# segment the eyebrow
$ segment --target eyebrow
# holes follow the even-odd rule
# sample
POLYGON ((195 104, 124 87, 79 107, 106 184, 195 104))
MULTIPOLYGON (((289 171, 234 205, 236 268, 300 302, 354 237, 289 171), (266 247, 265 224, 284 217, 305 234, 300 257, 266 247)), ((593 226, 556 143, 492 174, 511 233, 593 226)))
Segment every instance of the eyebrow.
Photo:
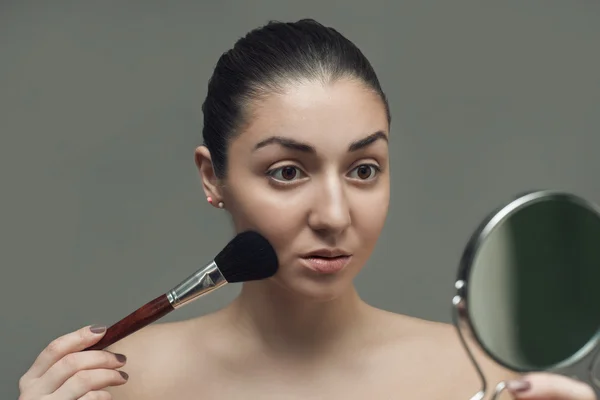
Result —
MULTIPOLYGON (((289 138, 278 136, 272 136, 256 144, 254 148, 254 151, 266 146, 276 144, 289 149, 302 152, 316 154, 316 150, 314 146, 289 138)), ((382 131, 378 131, 350 144, 348 148, 348 152, 354 152, 364 148, 379 140, 384 140, 387 144, 388 140, 387 135, 382 131)))

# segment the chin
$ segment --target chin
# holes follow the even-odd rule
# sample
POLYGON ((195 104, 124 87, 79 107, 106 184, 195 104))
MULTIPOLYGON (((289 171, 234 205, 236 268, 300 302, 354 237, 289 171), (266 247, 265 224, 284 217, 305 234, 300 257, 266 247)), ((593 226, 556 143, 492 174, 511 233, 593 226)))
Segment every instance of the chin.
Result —
POLYGON ((352 289, 353 281, 352 279, 355 274, 351 274, 351 271, 347 270, 340 273, 324 276, 307 276, 303 274, 290 274, 286 276, 281 276, 276 279, 277 284, 289 293, 294 296, 310 302, 328 302, 340 297, 352 289))
POLYGON ((304 285, 301 287, 295 287, 292 289, 296 295, 300 296, 307 301, 312 302, 324 303, 332 301, 342 296, 346 292, 350 289, 350 285, 343 285, 345 286, 338 285, 331 287, 324 287, 321 285, 304 285))

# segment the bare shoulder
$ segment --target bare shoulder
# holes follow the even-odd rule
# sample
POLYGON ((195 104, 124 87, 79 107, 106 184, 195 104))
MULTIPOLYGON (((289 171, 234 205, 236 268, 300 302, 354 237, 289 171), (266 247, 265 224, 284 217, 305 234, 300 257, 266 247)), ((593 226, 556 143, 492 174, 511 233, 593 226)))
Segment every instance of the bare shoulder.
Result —
MULTIPOLYGON (((400 371, 411 369, 410 376, 418 375, 417 380, 421 380, 419 371, 423 373, 422 383, 427 383, 426 379, 434 380, 438 389, 452 395, 445 398, 465 398, 469 398, 482 388, 482 383, 475 367, 461 341, 456 327, 450 324, 426 320, 409 316, 383 312, 383 318, 387 320, 386 325, 390 327, 395 337, 396 344, 391 347, 398 350, 391 353, 397 355, 392 362, 397 365, 392 367, 400 371)), ((470 338, 465 338, 469 348, 483 372, 488 382, 488 392, 491 385, 492 389, 500 381, 513 378, 516 374, 497 365, 478 348, 470 338)), ((437 398, 437 394, 431 393, 431 398, 437 398)))
POLYGON ((414 353, 418 359, 436 361, 431 366, 443 370, 445 374, 452 374, 456 371, 462 373, 466 372, 473 368, 467 354, 462 346, 455 328, 449 324, 427 320, 405 315, 384 312, 380 315, 386 320, 385 324, 388 328, 391 344, 404 354, 414 353))
POLYGON ((128 382, 124 385, 107 389, 112 395, 114 400, 145 399, 162 399, 171 397, 181 380, 185 380, 192 374, 201 374, 203 366, 210 364, 197 361, 209 358, 209 354, 203 354, 204 348, 198 344, 203 341, 197 339, 198 331, 203 332, 202 326, 206 326, 205 333, 210 336, 210 320, 214 315, 210 315, 188 320, 151 325, 125 338, 107 349, 112 352, 123 354, 127 357, 126 365, 121 369, 129 375, 128 382))

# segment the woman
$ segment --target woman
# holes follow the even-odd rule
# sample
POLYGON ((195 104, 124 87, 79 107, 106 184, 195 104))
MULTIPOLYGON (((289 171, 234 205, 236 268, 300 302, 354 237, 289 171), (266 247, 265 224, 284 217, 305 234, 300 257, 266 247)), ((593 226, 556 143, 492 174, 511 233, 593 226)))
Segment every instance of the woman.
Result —
MULTIPOLYGON (((80 352, 100 339, 105 328, 88 326, 51 342, 20 380, 21 400, 48 399, 220 399, 468 399, 481 385, 451 326, 388 313, 365 304, 356 293, 352 282, 373 251, 387 215, 390 191, 390 168, 388 156, 390 117, 388 103, 370 63, 353 44, 337 32, 308 19, 292 23, 272 23, 251 32, 220 58, 210 82, 204 107, 204 145, 195 150, 195 158, 207 199, 215 208, 229 211, 236 231, 255 229, 271 240, 280 260, 280 271, 270 280, 246 283, 235 301, 216 313, 186 321, 153 325, 132 335, 104 351, 80 352)), ((533 374, 509 385, 514 398, 594 400, 592 389, 580 382, 556 375, 533 374)), ((488 377, 501 380, 512 376, 478 355, 488 377)))

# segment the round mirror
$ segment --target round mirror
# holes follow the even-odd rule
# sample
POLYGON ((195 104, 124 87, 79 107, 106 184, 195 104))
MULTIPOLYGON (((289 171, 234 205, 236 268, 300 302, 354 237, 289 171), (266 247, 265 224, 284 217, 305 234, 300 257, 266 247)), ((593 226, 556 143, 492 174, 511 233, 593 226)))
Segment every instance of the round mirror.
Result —
POLYGON ((514 371, 523 372, 555 369, 574 364, 591 351, 597 343, 600 323, 600 209, 595 205, 575 195, 552 191, 537 191, 520 196, 491 213, 473 234, 463 254, 456 286, 458 290, 454 305, 461 304, 460 319, 469 330, 471 335, 486 353, 498 363, 514 371))

